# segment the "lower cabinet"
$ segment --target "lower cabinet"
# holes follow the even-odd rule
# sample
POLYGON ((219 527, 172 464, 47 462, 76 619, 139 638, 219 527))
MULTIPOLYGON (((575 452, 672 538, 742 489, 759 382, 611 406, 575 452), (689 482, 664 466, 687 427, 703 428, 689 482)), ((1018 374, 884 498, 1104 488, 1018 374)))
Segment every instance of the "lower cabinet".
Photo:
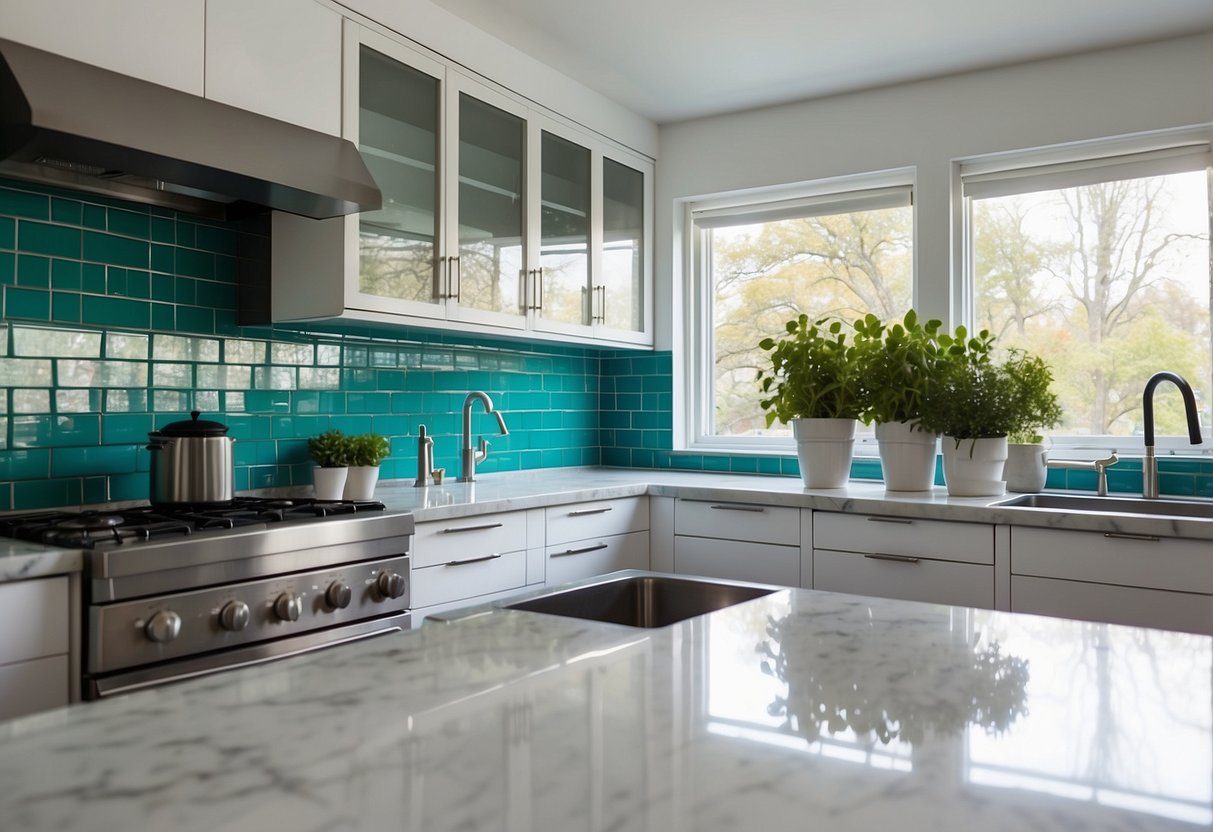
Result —
POLYGON ((550 507, 546 509, 545 583, 550 586, 588 578, 623 569, 648 569, 650 564, 649 543, 650 514, 648 497, 631 497, 550 507))
POLYGON ((802 581, 801 512, 798 508, 727 502, 678 499, 674 506, 674 569, 676 573, 799 587, 802 581))
POLYGON ((411 560, 411 599, 415 626, 428 614, 445 609, 486 601, 525 589, 528 583, 528 526, 527 511, 517 511, 417 523, 411 560))
POLYGON ((1015 527, 1011 528, 1011 611, 1123 624, 1213 634, 1213 560, 1208 542, 1142 535, 1015 527))
POLYGON ((994 608, 994 529, 993 525, 871 515, 813 512, 813 589, 984 608, 994 608))
POLYGON ((0 719, 7 719, 69 704, 71 684, 69 624, 71 616, 68 576, 46 578, 0 584, 0 631, 5 635, 0 641, 0 719))

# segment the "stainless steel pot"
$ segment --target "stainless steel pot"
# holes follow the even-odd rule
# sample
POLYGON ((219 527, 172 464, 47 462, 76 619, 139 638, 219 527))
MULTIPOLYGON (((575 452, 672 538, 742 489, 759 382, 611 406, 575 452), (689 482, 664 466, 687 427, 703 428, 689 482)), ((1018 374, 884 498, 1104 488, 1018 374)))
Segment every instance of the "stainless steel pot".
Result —
POLYGON ((150 434, 148 449, 151 453, 150 478, 150 499, 153 505, 197 505, 230 503, 234 496, 233 438, 226 436, 229 427, 219 422, 199 419, 200 412, 192 411, 191 419, 172 423, 150 434))

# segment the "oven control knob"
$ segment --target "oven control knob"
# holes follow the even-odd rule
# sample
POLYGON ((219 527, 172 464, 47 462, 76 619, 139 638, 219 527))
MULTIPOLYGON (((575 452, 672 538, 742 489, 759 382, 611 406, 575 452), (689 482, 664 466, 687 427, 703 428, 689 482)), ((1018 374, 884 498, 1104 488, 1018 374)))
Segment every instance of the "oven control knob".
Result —
POLYGON ((277 617, 283 621, 297 621, 301 616, 303 609, 303 599, 290 592, 285 592, 279 595, 274 604, 274 611, 277 617))
POLYGON ((181 619, 178 614, 170 610, 160 610, 150 617, 144 629, 147 638, 151 641, 162 644, 173 641, 179 636, 181 628, 181 619))
POLYGON ((325 596, 326 603, 331 607, 337 609, 344 609, 348 607, 352 600, 352 590, 349 585, 341 581, 336 581, 330 584, 326 591, 325 596))
POLYGON ((233 632, 243 630, 248 624, 250 620, 250 610, 247 604, 241 601, 234 600, 226 603, 219 612, 219 624, 225 630, 233 632))
POLYGON ((376 586, 381 594, 389 599, 397 599, 404 595, 406 588, 406 579, 401 575, 397 573, 388 571, 384 571, 379 575, 376 586))

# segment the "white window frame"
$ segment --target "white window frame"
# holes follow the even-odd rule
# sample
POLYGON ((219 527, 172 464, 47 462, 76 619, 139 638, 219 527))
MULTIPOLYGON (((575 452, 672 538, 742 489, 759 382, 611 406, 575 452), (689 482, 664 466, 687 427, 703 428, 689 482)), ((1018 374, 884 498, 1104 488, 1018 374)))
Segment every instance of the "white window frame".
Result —
MULTIPOLYGON (((744 217, 758 223, 788 218, 908 205, 916 212, 913 196, 916 183, 915 168, 900 168, 801 183, 702 196, 686 200, 683 205, 683 335, 676 358, 681 370, 682 384, 674 387, 675 452, 776 455, 795 454, 795 445, 791 437, 727 437, 708 432, 714 410, 714 384, 712 288, 703 227, 729 225, 729 220, 744 217)), ((855 444, 855 456, 876 456, 875 440, 862 427, 855 444)), ((911 304, 918 303, 917 256, 913 255, 911 304)), ((912 244, 917 252, 917 222, 914 214, 912 244)))
MULTIPOLYGON (((1210 171, 1210 230, 1213 234, 1213 125, 1194 126, 1070 144, 957 159, 954 166, 961 209, 957 214, 962 263, 954 275, 954 293, 961 301, 961 318, 970 328, 976 318, 976 289, 972 210, 974 199, 1061 189, 1100 182, 1198 170, 1203 166, 1210 171)), ((1047 441, 1059 456, 1075 459, 1097 459, 1111 451, 1122 455, 1139 456, 1144 455, 1144 438, 1140 436, 1051 435, 1047 441)), ((1213 441, 1209 426, 1204 426, 1205 441, 1193 447, 1186 436, 1155 436, 1156 454, 1163 455, 1213 455, 1213 441)), ((1210 278, 1213 285, 1213 261, 1210 278)))

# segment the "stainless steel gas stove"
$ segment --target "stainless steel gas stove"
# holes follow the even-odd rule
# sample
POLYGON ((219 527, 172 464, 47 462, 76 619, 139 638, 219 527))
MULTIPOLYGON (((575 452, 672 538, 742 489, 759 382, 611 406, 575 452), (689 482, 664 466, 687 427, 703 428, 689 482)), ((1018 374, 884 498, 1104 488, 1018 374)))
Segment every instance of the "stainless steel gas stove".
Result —
POLYGON ((412 515, 386 513, 381 503, 241 498, 226 506, 206 509, 147 507, 111 512, 49 512, 0 518, 0 534, 86 550, 83 696, 96 698, 407 629, 409 622, 409 546, 414 527, 412 515))

